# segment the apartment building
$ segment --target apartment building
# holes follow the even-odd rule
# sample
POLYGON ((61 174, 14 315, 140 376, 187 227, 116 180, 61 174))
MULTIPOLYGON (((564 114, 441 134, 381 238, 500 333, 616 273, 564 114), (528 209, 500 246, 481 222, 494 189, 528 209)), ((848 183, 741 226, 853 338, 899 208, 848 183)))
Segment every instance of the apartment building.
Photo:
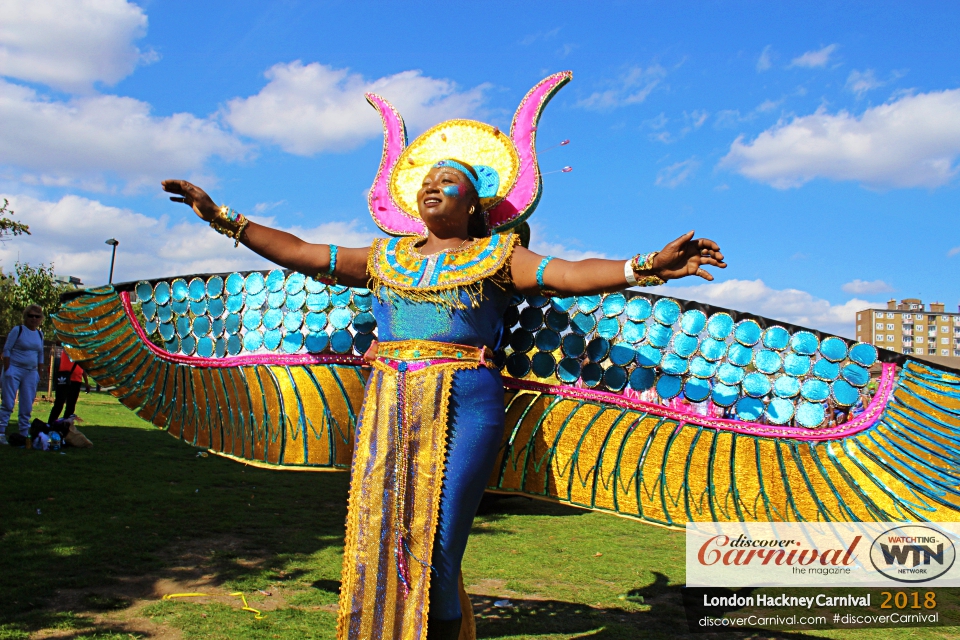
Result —
POLYGON ((905 299, 898 302, 890 299, 886 309, 866 309, 856 313, 856 337, 858 341, 870 343, 879 347, 960 369, 960 312, 947 312, 943 303, 930 303, 928 310, 920 299, 905 299))

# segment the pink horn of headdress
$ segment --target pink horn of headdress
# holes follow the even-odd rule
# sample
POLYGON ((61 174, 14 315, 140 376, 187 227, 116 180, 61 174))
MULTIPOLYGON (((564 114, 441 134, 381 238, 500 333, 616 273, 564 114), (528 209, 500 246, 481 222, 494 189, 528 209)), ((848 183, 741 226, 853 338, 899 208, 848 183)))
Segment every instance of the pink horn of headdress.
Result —
POLYGON ((381 162, 374 182, 368 194, 368 206, 374 221, 382 230, 391 235, 424 235, 427 231, 422 221, 407 214, 393 201, 389 191, 389 179, 392 171, 407 142, 405 126, 402 118, 393 106, 382 97, 368 92, 366 99, 380 113, 384 130, 384 144, 381 162))
POLYGON ((504 199, 489 212, 490 225, 497 231, 508 229, 520 223, 530 215, 537 206, 542 190, 542 183, 536 156, 535 148, 537 124, 543 109, 556 92, 572 79, 572 71, 565 71, 547 77, 530 90, 521 102, 515 114, 511 127, 511 138, 517 148, 520 159, 520 166, 516 183, 504 199))

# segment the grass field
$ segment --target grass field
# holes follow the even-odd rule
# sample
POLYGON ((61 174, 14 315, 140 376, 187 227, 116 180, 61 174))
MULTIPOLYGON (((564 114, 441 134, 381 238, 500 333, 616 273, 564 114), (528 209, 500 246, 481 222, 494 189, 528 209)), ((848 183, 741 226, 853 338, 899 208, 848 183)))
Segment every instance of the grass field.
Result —
MULTIPOLYGON (((348 477, 345 473, 272 472, 205 455, 144 423, 106 394, 81 395, 82 431, 96 444, 92 450, 66 449, 62 455, 0 446, 0 639, 41 638, 99 639, 159 638, 288 639, 334 637, 348 477), (205 597, 161 601, 164 594, 203 592, 205 597), (235 592, 243 592, 250 606, 264 612, 262 620, 245 610, 235 592)), ((476 610, 479 638, 595 638, 600 640, 688 637, 679 591, 684 581, 683 534, 608 516, 520 498, 508 498, 477 518, 464 563, 465 581, 476 610)), ((758 632, 714 635, 726 638, 955 638, 956 627, 796 633, 758 632)), ((37 402, 37 415, 45 416, 50 406, 37 402)))

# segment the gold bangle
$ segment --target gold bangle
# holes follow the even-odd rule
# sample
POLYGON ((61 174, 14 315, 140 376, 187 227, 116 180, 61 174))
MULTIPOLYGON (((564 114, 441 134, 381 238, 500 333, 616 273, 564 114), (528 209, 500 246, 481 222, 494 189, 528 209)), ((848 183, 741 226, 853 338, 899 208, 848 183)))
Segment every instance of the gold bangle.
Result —
POLYGON ((665 284, 665 280, 658 276, 654 275, 649 275, 637 278, 637 286, 646 287, 655 286, 659 286, 665 284))
POLYGON ((219 210, 218 215, 209 223, 212 228, 219 233, 235 240, 235 248, 239 245, 241 234, 250 222, 243 215, 231 209, 225 205, 222 205, 219 210))

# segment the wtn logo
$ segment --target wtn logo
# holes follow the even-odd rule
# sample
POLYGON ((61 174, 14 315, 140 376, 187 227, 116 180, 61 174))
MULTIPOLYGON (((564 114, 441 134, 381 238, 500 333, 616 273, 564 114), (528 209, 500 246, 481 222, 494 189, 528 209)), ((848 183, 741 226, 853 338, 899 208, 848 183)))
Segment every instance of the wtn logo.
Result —
POLYGON ((875 569, 888 578, 902 582, 924 582, 932 580, 946 573, 953 565, 956 555, 954 544, 943 532, 927 526, 915 525, 904 525, 887 531, 875 539, 870 550, 870 559, 875 569))

